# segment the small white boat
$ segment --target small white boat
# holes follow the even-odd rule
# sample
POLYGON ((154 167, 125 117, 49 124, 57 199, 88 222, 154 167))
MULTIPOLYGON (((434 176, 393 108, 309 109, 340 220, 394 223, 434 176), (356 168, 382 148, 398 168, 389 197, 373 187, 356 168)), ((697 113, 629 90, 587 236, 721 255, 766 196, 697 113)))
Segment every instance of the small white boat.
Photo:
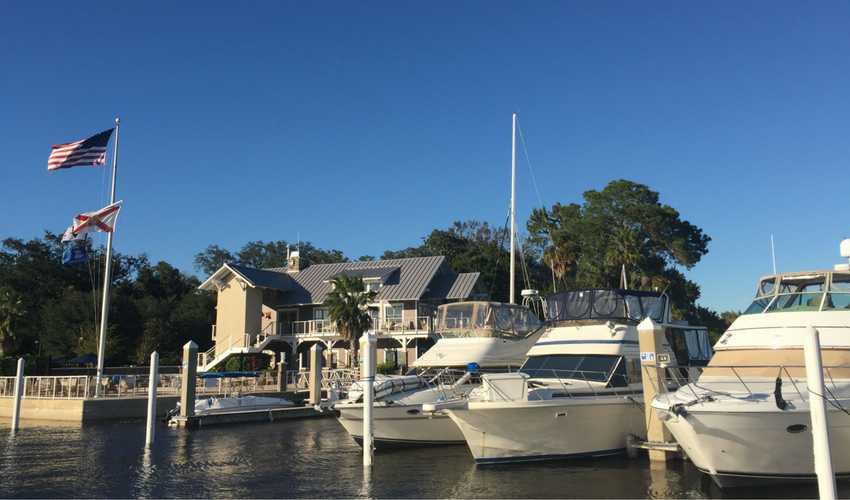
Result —
POLYGON ((226 397, 220 397, 196 400, 195 405, 195 415, 201 416, 219 413, 224 413, 285 408, 295 406, 292 401, 282 398, 276 398, 241 394, 236 396, 226 397))
MULTIPOLYGON (((483 388, 474 391, 466 402, 449 402, 424 405, 425 414, 447 413, 460 429, 477 463, 543 460, 625 453, 628 434, 645 435, 646 425, 642 389, 638 324, 648 318, 660 324, 668 335, 678 335, 690 330, 696 337, 708 335, 705 328, 674 324, 670 319, 669 299, 664 293, 615 289, 587 289, 552 293, 547 298, 548 309, 546 331, 528 353, 528 358, 518 373, 483 375, 483 388)), ((663 342, 664 352, 676 359, 666 337, 663 342)))
MULTIPOLYGON (((835 477, 850 477, 850 418, 846 409, 850 407, 850 338, 847 333, 850 325, 850 266, 843 264, 834 270, 781 273, 761 278, 754 302, 728 329, 714 347, 715 355, 696 383, 684 386, 675 392, 659 395, 650 403, 693 463, 722 487, 815 479, 810 400, 823 392, 829 403, 827 417, 835 477), (802 334, 811 325, 819 334, 826 391, 808 388, 802 334)), ((842 257, 850 257, 850 239, 841 244, 842 257)))
MULTIPOLYGON (((225 393, 225 397, 212 397, 195 400, 194 415, 201 416, 224 413, 243 412, 257 410, 266 410, 293 407, 294 403, 288 399, 253 395, 233 391, 230 384, 227 389, 221 388, 225 393)), ((198 377, 205 381, 216 380, 231 380, 235 378, 258 378, 259 374, 250 372, 224 372, 220 373, 204 373, 198 377)), ((163 419, 166 423, 172 423, 172 417, 180 413, 181 405, 179 401, 174 409, 166 413, 163 419)))

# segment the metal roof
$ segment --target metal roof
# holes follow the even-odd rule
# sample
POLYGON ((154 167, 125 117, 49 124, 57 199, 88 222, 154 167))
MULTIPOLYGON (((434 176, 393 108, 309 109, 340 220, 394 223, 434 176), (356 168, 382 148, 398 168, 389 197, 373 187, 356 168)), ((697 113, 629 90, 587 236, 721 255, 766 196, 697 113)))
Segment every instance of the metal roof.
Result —
POLYGON ((463 273, 455 275, 449 275, 435 276, 430 284, 429 289, 420 299, 434 299, 438 298, 455 299, 464 299, 470 297, 476 290, 476 285, 480 279, 480 273, 463 273))
POLYGON ((215 290, 215 283, 223 279, 227 274, 231 273, 237 276, 247 283, 248 286, 280 290, 286 292, 294 291, 296 284, 289 274, 272 272, 231 264, 224 264, 221 268, 203 282, 198 288, 204 290, 215 290))
POLYGON ((287 306, 321 304, 332 289, 329 279, 340 274, 373 278, 380 277, 383 283, 374 301, 405 300, 435 298, 450 298, 467 299, 478 287, 483 288, 479 273, 454 274, 444 256, 434 256, 378 261, 350 262, 331 264, 315 264, 296 272, 287 272, 285 268, 256 269, 226 264, 198 288, 212 290, 214 280, 220 280, 229 272, 237 274, 251 286, 275 289, 283 291, 276 306, 287 306))
POLYGON ((328 279, 341 275, 344 275, 352 277, 362 276, 363 280, 372 279, 382 279, 386 276, 400 269, 400 267, 381 267, 358 269, 346 269, 328 279))

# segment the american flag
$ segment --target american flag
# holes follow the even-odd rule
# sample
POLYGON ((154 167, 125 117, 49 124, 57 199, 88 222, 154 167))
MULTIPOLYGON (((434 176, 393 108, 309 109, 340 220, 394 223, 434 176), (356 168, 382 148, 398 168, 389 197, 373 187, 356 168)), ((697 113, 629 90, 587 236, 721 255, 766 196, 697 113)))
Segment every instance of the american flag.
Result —
POLYGON ((104 165, 107 145, 113 129, 110 129, 78 142, 57 144, 52 147, 52 152, 48 160, 48 171, 64 168, 68 168, 83 165, 104 165))

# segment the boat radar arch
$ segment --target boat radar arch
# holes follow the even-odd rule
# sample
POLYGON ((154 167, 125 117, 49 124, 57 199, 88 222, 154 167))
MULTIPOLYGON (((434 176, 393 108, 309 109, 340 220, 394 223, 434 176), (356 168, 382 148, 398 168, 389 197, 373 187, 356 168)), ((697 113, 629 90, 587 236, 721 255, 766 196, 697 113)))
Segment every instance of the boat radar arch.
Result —
MULTIPOLYGON (((844 239, 840 244, 840 253, 842 257, 850 259, 850 239, 844 239)), ((850 263, 843 264, 839 264, 835 265, 835 270, 850 270, 850 263)))

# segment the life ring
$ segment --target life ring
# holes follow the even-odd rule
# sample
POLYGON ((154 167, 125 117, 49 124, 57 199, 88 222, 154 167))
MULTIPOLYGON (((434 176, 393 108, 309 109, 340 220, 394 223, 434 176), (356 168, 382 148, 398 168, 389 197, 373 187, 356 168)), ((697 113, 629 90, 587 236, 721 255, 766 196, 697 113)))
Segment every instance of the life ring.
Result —
POLYGON ((171 384, 172 388, 177 389, 175 390, 180 390, 182 386, 182 379, 180 378, 177 378, 173 379, 171 384))

